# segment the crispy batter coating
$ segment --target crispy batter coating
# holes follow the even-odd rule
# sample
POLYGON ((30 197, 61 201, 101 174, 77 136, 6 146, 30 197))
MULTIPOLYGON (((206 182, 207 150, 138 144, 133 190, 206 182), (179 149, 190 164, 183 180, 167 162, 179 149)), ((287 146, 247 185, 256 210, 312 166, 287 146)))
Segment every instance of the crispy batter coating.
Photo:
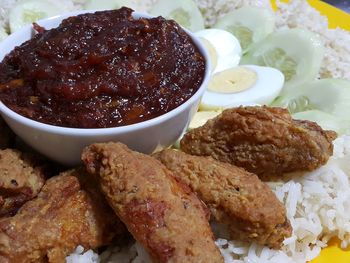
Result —
POLYGON ((14 215, 21 206, 26 202, 36 197, 43 186, 45 182, 44 170, 42 166, 38 163, 30 156, 22 153, 16 150, 7 149, 5 150, 0 150, 0 217, 14 215))
POLYGON ((262 107, 241 107, 226 110, 217 117, 209 121, 203 126, 188 132, 181 141, 181 148, 184 152, 195 155, 204 156, 211 156, 215 159, 242 167, 251 172, 256 174, 260 177, 265 178, 290 172, 314 170, 327 162, 333 151, 332 141, 336 138, 336 133, 332 131, 325 131, 315 123, 308 121, 293 120, 286 109, 268 107, 264 106, 262 107))
POLYGON ((14 140, 15 135, 14 134, 4 121, 0 115, 0 149, 4 149, 9 148, 11 147, 14 140))
POLYGON ((106 144, 94 144, 84 149, 82 158, 86 165, 88 171, 98 177, 103 191, 109 203, 120 218, 125 224, 136 240, 140 242, 146 249, 155 262, 197 262, 224 262, 222 257, 214 242, 214 238, 208 222, 208 211, 204 210, 204 205, 188 187, 177 182, 168 170, 157 160, 149 156, 132 151, 120 143, 108 143, 106 144))
POLYGON ((280 248, 284 239, 291 235, 291 227, 286 217, 286 213, 285 208, 268 186, 264 183, 255 175, 235 166, 229 164, 216 161, 210 157, 204 157, 192 156, 182 152, 168 149, 153 155, 158 159, 179 179, 181 180, 197 193, 200 199, 204 201, 210 209, 214 220, 227 226, 229 230, 232 239, 258 243, 273 248, 280 248))
POLYGON ((39 194, 38 197, 24 204, 15 216, 7 218, 0 219, 0 262, 8 263, 41 262, 60 263, 65 262, 65 258, 68 254, 72 253, 77 246, 81 245, 86 249, 95 248, 109 244, 116 233, 121 234, 124 228, 104 200, 103 196, 96 189, 94 182, 89 182, 85 170, 74 170, 54 177, 48 180, 39 194))

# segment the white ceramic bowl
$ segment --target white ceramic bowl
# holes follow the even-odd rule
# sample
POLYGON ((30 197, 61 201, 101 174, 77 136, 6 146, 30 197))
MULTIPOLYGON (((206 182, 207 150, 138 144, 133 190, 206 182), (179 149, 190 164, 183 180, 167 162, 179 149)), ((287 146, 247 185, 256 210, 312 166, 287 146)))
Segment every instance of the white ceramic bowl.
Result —
MULTIPOLYGON (((192 116, 196 112, 201 98, 207 86, 210 76, 210 65, 209 56, 201 43, 194 35, 187 31, 195 44, 199 49, 206 61, 206 66, 204 79, 199 89, 191 98, 181 105, 173 110, 156 118, 135 124, 126 126, 112 128, 90 129, 67 128, 44 124, 19 115, 0 102, 0 112, 2 116, 15 133, 25 141, 29 145, 39 152, 51 159, 65 165, 70 166, 79 164, 81 152, 84 147, 95 142, 119 141, 124 143, 133 149, 145 153, 150 153, 160 148, 167 147, 175 142, 187 127, 192 116)), ((16 46, 32 38, 33 30, 31 24, 11 35, 0 44, 0 62, 16 46)), ((38 24, 48 29, 50 29, 58 26, 62 20, 68 17, 84 13, 90 13, 95 11, 83 11, 79 12, 75 12, 38 21, 38 24)), ((149 15, 133 12, 135 18, 145 17, 149 18, 149 15)))

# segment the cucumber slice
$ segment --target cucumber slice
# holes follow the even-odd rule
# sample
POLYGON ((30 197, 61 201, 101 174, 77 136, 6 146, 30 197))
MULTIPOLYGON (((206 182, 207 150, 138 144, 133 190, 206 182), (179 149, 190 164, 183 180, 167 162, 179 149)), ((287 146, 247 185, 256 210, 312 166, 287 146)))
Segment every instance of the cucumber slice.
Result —
POLYGON ((340 118, 350 120, 350 81, 339 79, 323 79, 313 81, 300 86, 287 93, 282 94, 271 104, 274 106, 279 106, 287 108, 292 113, 294 113, 312 110, 319 110, 331 114, 340 118))
POLYGON ((150 13, 153 15, 159 16, 160 15, 168 19, 173 19, 182 26, 192 31, 198 31, 204 29, 204 20, 202 14, 197 6, 194 1, 190 0, 158 0, 158 2, 151 8, 150 13))
POLYGON ((323 128, 323 129, 328 130, 332 130, 338 133, 338 135, 347 134, 349 133, 350 129, 350 122, 347 122, 336 116, 317 110, 311 110, 309 111, 299 112, 292 115, 293 118, 296 119, 303 120, 307 120, 315 122, 323 128))
POLYGON ((135 5, 130 2, 132 1, 128 0, 89 0, 85 3, 84 8, 84 9, 91 10, 109 10, 116 9, 120 8, 124 6, 132 8, 135 8, 135 5))
POLYGON ((228 31, 234 34, 239 40, 244 53, 248 50, 252 43, 255 43, 265 38, 266 36, 274 31, 275 23, 274 17, 269 10, 256 7, 251 7, 247 6, 238 9, 220 18, 217 22, 213 27, 216 28, 220 28, 228 31))
POLYGON ((9 22, 11 33, 12 33, 20 29, 24 26, 32 23, 38 20, 49 17, 53 16, 58 15, 67 11, 64 7, 64 5, 59 5, 59 3, 55 4, 54 2, 42 0, 23 0, 17 2, 14 7, 10 10, 9 17, 9 22))
POLYGON ((5 29, 1 27, 0 28, 0 42, 6 38, 7 38, 8 35, 5 29))
POLYGON ((284 74, 286 82, 284 90, 290 89, 308 81, 315 79, 320 69, 324 54, 324 48, 318 37, 313 33, 306 30, 298 29, 290 29, 273 33, 261 41, 252 45, 247 54, 241 59, 241 64, 253 64, 272 67, 280 70, 284 74))

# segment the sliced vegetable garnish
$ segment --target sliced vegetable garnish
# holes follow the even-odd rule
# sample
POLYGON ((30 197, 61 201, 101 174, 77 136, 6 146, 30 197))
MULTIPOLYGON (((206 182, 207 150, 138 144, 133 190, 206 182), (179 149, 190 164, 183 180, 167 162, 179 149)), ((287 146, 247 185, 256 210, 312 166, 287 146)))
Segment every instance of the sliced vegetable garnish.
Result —
POLYGON ((149 12, 153 15, 160 15, 166 18, 175 20, 177 22, 182 26, 192 31, 196 31, 204 29, 204 20, 202 15, 200 11, 194 1, 190 0, 159 0, 152 8, 149 12))
POLYGON ((8 35, 4 28, 1 28, 0 26, 0 41, 4 40, 8 35))
POLYGON ((311 32, 300 29, 290 29, 273 33, 261 41, 252 45, 247 54, 241 59, 241 64, 254 64, 263 66, 267 66, 279 69, 284 74, 286 82, 284 90, 292 88, 309 81, 315 79, 320 69, 324 54, 324 48, 321 42, 317 36, 311 32))
POLYGON ((20 29, 24 26, 32 23, 38 20, 49 17, 53 16, 58 15, 67 11, 64 5, 60 5, 59 3, 55 4, 51 2, 43 0, 21 0, 23 1, 18 1, 15 5, 10 11, 9 15, 9 19, 10 29, 12 33, 20 29))
POLYGON ((85 9, 90 10, 109 10, 116 9, 120 8, 124 6, 133 8, 132 4, 130 0, 88 0, 84 6, 85 9))
POLYGON ((248 50, 252 43, 256 43, 264 38, 269 34, 273 32, 275 25, 275 20, 273 14, 268 10, 255 7, 250 7, 246 6, 238 9, 224 16, 218 20, 214 27, 224 29, 234 34, 239 40, 244 53, 248 50))
POLYGON ((308 110, 310 111, 305 111, 296 113, 291 116, 295 119, 306 120, 307 120, 315 122, 323 128, 323 129, 336 131, 337 132, 339 136, 340 135, 347 133, 350 131, 350 123, 338 117, 328 113, 318 110, 308 110))
POLYGON ((350 120, 350 81, 339 79, 324 79, 320 80, 317 80, 306 83, 295 88, 291 91, 281 94, 271 105, 286 107, 292 113, 294 113, 312 110, 319 110, 331 114, 340 118, 350 120))

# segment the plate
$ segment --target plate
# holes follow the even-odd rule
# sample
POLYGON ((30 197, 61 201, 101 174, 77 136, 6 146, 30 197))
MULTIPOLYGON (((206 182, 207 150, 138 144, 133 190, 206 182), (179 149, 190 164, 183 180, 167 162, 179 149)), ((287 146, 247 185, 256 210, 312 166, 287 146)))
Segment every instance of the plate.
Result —
MULTIPOLYGON (((328 17, 329 28, 336 28, 338 27, 350 31, 350 15, 347 13, 339 9, 319 0, 308 0, 309 4, 319 11, 323 15, 328 17)), ((333 239, 328 243, 328 247, 322 250, 320 256, 312 261, 310 263, 350 263, 350 246, 348 249, 344 250, 340 248, 340 243, 338 239, 333 239)), ((276 8, 275 1, 271 0, 273 7, 276 8)), ((281 2, 289 2, 285 0, 281 2)))

